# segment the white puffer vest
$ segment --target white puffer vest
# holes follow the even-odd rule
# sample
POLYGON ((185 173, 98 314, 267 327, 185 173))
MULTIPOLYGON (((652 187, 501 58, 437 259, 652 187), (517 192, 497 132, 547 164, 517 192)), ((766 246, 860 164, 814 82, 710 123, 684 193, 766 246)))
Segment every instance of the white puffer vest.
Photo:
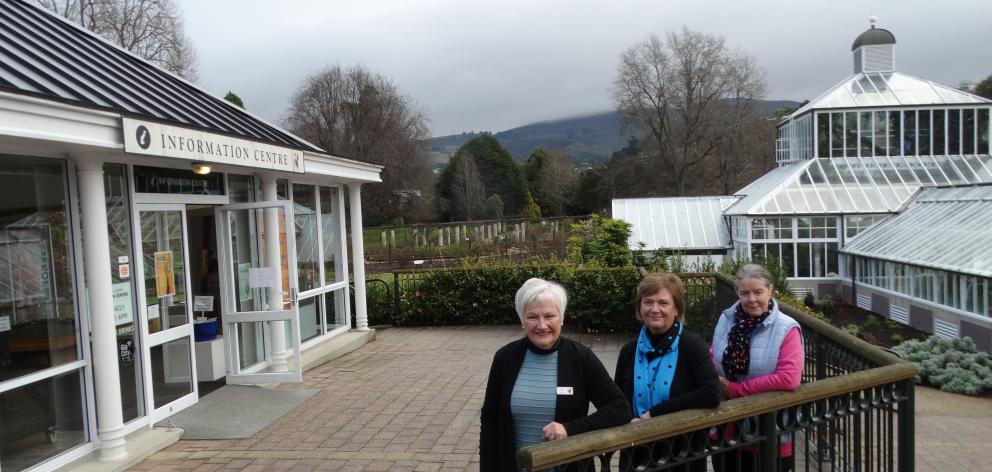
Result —
MULTIPOLYGON (((785 337, 792 328, 801 326, 794 319, 780 312, 778 302, 773 300, 773 306, 769 316, 755 329, 752 337, 750 349, 750 361, 748 373, 741 381, 773 373, 776 369, 780 347, 785 337)), ((722 364, 723 355, 728 343, 728 336, 734 324, 735 312, 740 302, 739 301, 722 313, 714 332, 712 346, 715 364, 721 376, 726 377, 722 364)))

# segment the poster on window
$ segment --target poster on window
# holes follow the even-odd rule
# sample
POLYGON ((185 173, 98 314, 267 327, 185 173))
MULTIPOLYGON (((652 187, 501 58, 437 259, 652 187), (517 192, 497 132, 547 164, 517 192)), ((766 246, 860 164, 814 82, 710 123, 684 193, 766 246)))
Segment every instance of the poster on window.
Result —
POLYGON ((173 253, 170 251, 154 252, 156 292, 158 298, 175 295, 175 283, 173 259, 173 253))
POLYGON ((112 297, 114 318, 116 326, 131 323, 133 320, 131 291, 129 282, 116 283, 112 285, 112 297))
POLYGON ((242 263, 238 265, 238 277, 239 301, 244 302, 252 299, 252 294, 249 282, 249 272, 251 267, 251 263, 242 263))
POLYGON ((52 267, 50 231, 47 225, 25 226, 16 227, 12 225, 0 233, 0 303, 16 303, 19 309, 15 316, 15 323, 22 321, 55 318, 56 314, 53 294, 52 267))

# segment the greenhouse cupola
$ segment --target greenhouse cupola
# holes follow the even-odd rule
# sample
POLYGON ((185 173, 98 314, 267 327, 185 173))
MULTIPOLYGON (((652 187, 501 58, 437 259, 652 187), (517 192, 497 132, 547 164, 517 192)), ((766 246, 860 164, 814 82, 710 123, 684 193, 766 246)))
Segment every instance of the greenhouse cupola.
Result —
POLYGON ((887 30, 875 27, 876 17, 872 16, 869 20, 871 27, 856 38, 852 46, 852 50, 854 54, 854 73, 871 72, 891 72, 895 70, 895 58, 894 51, 896 40, 893 34, 887 30))

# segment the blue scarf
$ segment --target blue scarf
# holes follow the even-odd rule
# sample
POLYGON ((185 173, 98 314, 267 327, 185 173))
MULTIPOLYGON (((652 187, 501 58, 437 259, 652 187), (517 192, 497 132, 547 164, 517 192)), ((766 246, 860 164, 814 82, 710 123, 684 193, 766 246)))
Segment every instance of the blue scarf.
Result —
POLYGON ((651 343, 646 326, 643 326, 638 339, 635 354, 634 377, 634 390, 632 402, 634 416, 638 417, 647 412, 653 407, 660 404, 669 399, 670 390, 678 357, 678 346, 683 325, 678 324, 670 348, 659 356, 652 356, 650 360, 647 354, 656 354, 655 348, 651 343))

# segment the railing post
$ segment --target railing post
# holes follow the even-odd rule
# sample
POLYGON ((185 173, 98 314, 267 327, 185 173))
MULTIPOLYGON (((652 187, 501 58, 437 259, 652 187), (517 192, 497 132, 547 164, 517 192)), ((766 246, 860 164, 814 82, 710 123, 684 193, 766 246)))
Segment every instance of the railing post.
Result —
POLYGON ((398 272, 394 270, 392 274, 393 274, 393 315, 392 319, 394 323, 398 319, 400 312, 400 297, 399 288, 400 290, 399 276, 398 272))
POLYGON ((763 414, 759 417, 760 429, 764 437, 759 446, 758 457, 759 464, 756 470, 768 472, 777 472, 779 449, 779 441, 776 426, 776 412, 773 411, 763 414))
POLYGON ((906 398, 899 403, 898 418, 898 470, 904 472, 910 472, 915 470, 915 385, 913 379, 907 379, 902 381, 902 387, 906 398))

